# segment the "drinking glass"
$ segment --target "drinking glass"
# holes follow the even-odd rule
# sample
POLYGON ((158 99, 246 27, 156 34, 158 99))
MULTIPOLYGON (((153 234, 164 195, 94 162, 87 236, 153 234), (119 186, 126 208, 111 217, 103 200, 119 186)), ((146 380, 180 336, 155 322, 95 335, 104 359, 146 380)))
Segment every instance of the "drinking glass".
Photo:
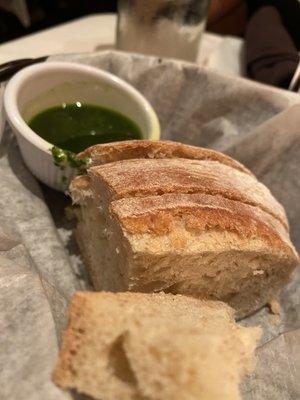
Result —
POLYGON ((197 57, 199 48, 200 40, 205 27, 206 18, 209 4, 209 0, 119 0, 118 5, 117 48, 126 51, 183 59, 189 61, 195 61, 197 57))

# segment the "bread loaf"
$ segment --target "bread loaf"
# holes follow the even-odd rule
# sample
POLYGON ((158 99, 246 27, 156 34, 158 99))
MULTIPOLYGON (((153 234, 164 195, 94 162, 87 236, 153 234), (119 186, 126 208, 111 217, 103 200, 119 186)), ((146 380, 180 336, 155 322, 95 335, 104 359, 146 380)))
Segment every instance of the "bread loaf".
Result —
POLYGON ((233 310, 223 303, 203 301, 180 295, 127 293, 106 293, 78 292, 73 299, 69 313, 69 323, 64 335, 60 358, 53 375, 55 382, 64 389, 75 389, 79 392, 100 400, 233 400, 240 399, 239 390, 239 383, 242 377, 251 371, 254 365, 254 349, 261 330, 257 328, 246 328, 236 325, 233 318, 233 310))
POLYGON ((132 141, 93 146, 80 156, 90 156, 93 162, 86 175, 75 178, 71 184, 70 191, 74 201, 80 206, 78 210, 77 239, 92 281, 96 290, 181 293, 199 298, 225 301, 235 309, 239 318, 257 310, 278 294, 283 285, 287 282, 298 261, 298 256, 289 238, 288 222, 283 208, 275 199, 267 188, 262 184, 241 164, 215 151, 169 142, 132 141))

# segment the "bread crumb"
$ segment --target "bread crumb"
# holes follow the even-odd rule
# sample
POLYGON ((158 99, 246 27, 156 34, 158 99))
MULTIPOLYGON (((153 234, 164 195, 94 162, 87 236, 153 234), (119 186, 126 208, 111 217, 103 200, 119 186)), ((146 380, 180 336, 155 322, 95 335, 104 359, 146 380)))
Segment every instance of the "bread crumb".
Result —
POLYGON ((280 315, 281 309, 280 302, 279 304, 278 300, 273 298, 268 302, 268 306, 271 313, 275 315, 280 315))

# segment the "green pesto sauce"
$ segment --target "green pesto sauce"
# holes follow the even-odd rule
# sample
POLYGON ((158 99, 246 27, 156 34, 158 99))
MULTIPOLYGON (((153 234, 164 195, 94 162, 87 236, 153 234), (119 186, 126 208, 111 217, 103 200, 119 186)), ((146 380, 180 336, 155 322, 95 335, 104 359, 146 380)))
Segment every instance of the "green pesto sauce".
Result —
POLYGON ((90 164, 92 160, 88 157, 83 158, 79 158, 76 154, 68 150, 65 150, 60 148, 56 146, 53 146, 51 150, 52 155, 54 164, 59 167, 63 170, 68 166, 77 170, 77 173, 80 174, 84 173, 90 164))
POLYGON ((134 121, 116 111, 96 105, 77 102, 73 104, 65 104, 47 109, 39 113, 30 120, 28 124, 33 131, 47 141, 62 149, 77 153, 95 144, 133 139, 141 139, 142 135, 141 131, 134 121))

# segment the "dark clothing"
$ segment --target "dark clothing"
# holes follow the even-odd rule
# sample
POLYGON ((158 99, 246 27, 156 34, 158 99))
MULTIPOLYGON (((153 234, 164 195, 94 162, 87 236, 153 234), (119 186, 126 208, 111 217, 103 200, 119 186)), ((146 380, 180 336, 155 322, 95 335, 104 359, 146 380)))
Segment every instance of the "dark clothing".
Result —
POLYGON ((300 51, 300 2, 297 0, 247 0, 248 12, 250 17, 260 8, 264 6, 272 6, 276 8, 280 15, 282 19, 283 24, 291 37, 294 43, 296 48, 300 51))
POLYGON ((284 0, 285 8, 281 1, 269 1, 249 0, 249 18, 245 33, 246 61, 248 76, 253 79, 264 83, 284 88, 288 88, 299 62, 299 56, 295 40, 300 34, 300 30, 297 30, 297 35, 293 37, 290 32, 293 31, 293 23, 294 19, 290 18, 289 30, 284 22, 284 16, 288 15, 294 6, 296 11, 294 16, 298 15, 298 24, 300 27, 300 5, 297 0, 284 0), (277 5, 263 5, 272 3, 277 5), (281 14, 280 8, 284 9, 281 14))

